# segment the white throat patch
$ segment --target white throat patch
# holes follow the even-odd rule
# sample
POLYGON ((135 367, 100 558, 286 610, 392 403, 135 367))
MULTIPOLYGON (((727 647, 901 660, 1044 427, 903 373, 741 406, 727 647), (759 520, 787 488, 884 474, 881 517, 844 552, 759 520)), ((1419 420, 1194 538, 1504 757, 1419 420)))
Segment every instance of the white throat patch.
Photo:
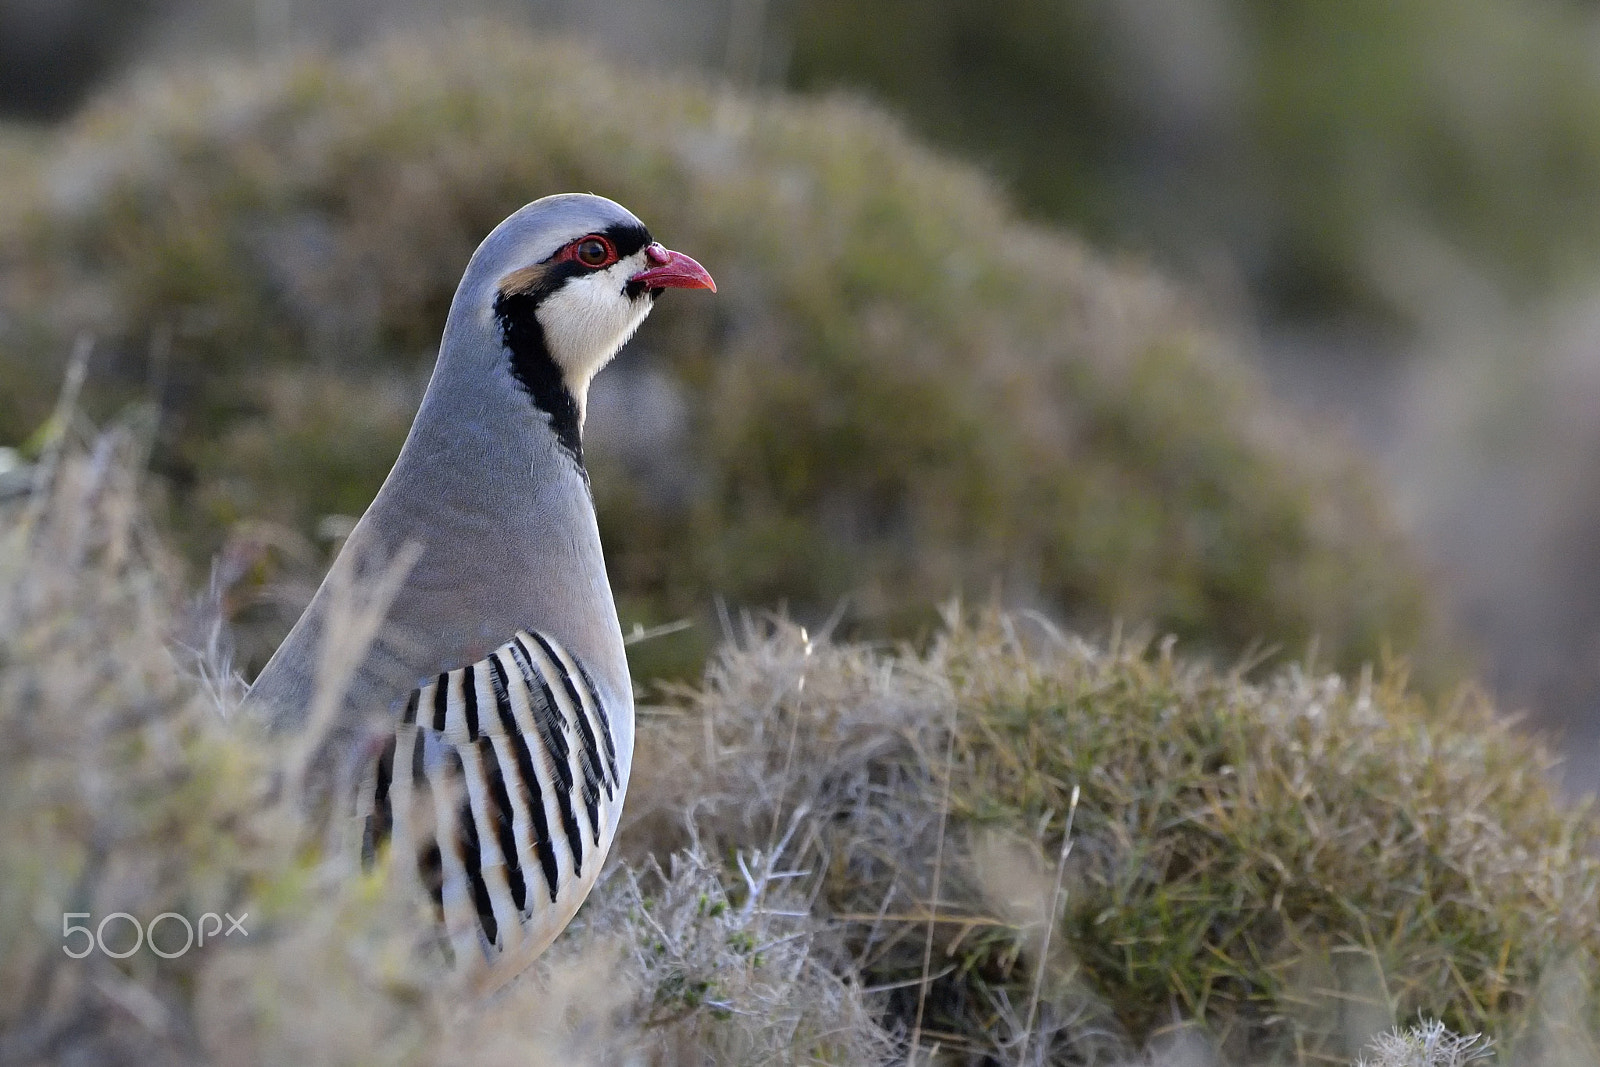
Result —
POLYGON ((536 312, 549 353, 560 368, 577 405, 581 424, 586 404, 587 389, 593 377, 632 336, 652 308, 653 301, 645 296, 633 300, 623 291, 628 278, 643 268, 636 255, 592 274, 571 278, 559 289, 542 300, 536 312))

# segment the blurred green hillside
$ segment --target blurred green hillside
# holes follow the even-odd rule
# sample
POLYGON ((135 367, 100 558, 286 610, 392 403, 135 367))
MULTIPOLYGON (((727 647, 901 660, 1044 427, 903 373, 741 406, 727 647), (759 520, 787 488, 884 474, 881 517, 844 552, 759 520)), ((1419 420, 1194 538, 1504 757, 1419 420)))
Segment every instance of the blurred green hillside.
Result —
POLYGON ((556 189, 595 189, 630 205, 662 239, 708 263, 722 288, 714 300, 667 300, 597 387, 588 454, 625 624, 700 615, 714 594, 737 605, 787 603, 804 619, 848 602, 851 621, 906 633, 951 593, 1003 599, 1096 626, 1118 615, 1226 652, 1265 640, 1296 650, 1314 636, 1343 665, 1417 645, 1428 612, 1420 584, 1367 475, 1340 447, 1278 417, 1260 386, 1182 295, 1142 271, 1107 262, 1068 237, 1023 226, 976 173, 928 153, 883 114, 844 102, 741 98, 696 83, 625 75, 585 50, 497 26, 391 41, 336 61, 308 57, 254 66, 223 63, 122 86, 41 145, 18 147, 0 212, 0 440, 23 441, 45 418, 75 336, 91 336, 90 412, 155 398, 162 412, 154 464, 171 489, 168 518, 196 558, 207 559, 235 523, 266 518, 309 534, 324 514, 359 514, 391 462, 425 382, 452 290, 476 241, 515 206, 556 189))
POLYGON ((1595 7, 1579 0, 1345 0, 1187 0, 1181 3, 1021 0, 1000 4, 961 0, 806 0, 793 8, 788 82, 800 88, 856 85, 892 102, 923 134, 989 164, 1032 211, 1119 244, 1136 244, 1193 267, 1224 249, 1270 313, 1281 316, 1393 315, 1411 310, 1395 305, 1380 261, 1395 230, 1422 233, 1459 253, 1496 283, 1524 298, 1595 271, 1600 225, 1600 68, 1594 63, 1595 7))

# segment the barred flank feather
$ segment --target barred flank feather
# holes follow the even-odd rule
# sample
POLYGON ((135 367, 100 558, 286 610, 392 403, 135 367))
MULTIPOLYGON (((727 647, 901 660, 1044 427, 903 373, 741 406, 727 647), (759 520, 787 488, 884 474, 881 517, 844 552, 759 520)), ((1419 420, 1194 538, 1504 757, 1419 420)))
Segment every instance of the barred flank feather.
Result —
POLYGON ((483 660, 440 675, 411 695, 392 743, 384 747, 363 791, 359 810, 367 817, 363 851, 371 858, 393 838, 415 852, 417 868, 458 960, 480 958, 492 966, 506 955, 523 961, 540 952, 562 929, 593 886, 614 831, 622 799, 609 718, 597 690, 580 664, 548 635, 522 631, 483 660))

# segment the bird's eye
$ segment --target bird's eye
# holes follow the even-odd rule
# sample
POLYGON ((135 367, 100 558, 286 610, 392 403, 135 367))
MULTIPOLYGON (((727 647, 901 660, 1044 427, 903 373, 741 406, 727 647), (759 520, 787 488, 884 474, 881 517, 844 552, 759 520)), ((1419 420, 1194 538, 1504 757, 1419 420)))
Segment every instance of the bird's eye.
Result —
POLYGON ((602 237, 592 236, 579 240, 574 249, 574 257, 582 264, 595 268, 606 266, 614 260, 614 253, 610 244, 602 237))

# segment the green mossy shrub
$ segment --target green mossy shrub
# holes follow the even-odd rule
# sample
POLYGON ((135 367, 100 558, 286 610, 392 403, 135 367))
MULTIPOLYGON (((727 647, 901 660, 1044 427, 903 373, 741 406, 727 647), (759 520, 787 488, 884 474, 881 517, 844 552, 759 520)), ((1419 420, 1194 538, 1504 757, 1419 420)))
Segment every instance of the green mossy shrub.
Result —
POLYGON ((925 151, 886 115, 844 101, 751 97, 625 71, 585 50, 498 26, 395 41, 344 57, 228 65, 138 81, 108 94, 38 151, 19 193, 0 205, 0 439, 23 440, 44 416, 72 336, 92 335, 91 410, 155 394, 164 413, 155 467, 175 485, 171 518, 203 559, 236 521, 267 518, 309 533, 323 514, 359 512, 386 472, 420 395, 459 273, 480 236, 526 200, 561 189, 597 190, 630 206, 666 241, 706 262, 722 286, 717 296, 669 294, 629 350, 600 380, 589 450, 600 518, 627 624, 702 615, 713 596, 820 618, 844 601, 864 632, 911 632, 934 621, 928 606, 956 592, 1003 599, 1097 626, 1119 616, 1152 623, 1201 647, 1235 651, 1260 640, 1297 650, 1315 636, 1340 665, 1418 642, 1425 612, 1418 578, 1368 477, 1341 447, 1277 416, 1258 382, 1181 296, 1139 269, 1104 262, 1071 238, 1024 227, 976 173, 925 151), (647 400, 664 413, 654 436, 639 436, 647 400))
POLYGON ((1505 725, 1475 692, 1436 702, 1415 695, 1398 669, 1348 679, 1290 665, 1256 683, 1137 641, 1091 646, 1024 619, 991 618, 975 625, 955 624, 926 656, 830 645, 785 627, 758 631, 712 666, 708 686, 646 723, 625 849, 661 847, 680 812, 691 811, 696 839, 731 850, 761 847, 798 818, 812 835, 818 918, 844 928, 867 985, 890 990, 890 1010, 909 1032, 920 1014, 929 1045, 1015 1063, 1025 1037, 1054 1064, 1123 1057, 1188 1025, 1228 1063, 1335 1062, 1355 1057, 1369 1037, 1424 1014, 1462 1033, 1487 1033, 1518 1062, 1600 1063, 1600 821, 1593 806, 1565 808, 1546 780, 1550 756, 1505 725), (1071 849, 1057 873, 1068 819, 1071 849))

